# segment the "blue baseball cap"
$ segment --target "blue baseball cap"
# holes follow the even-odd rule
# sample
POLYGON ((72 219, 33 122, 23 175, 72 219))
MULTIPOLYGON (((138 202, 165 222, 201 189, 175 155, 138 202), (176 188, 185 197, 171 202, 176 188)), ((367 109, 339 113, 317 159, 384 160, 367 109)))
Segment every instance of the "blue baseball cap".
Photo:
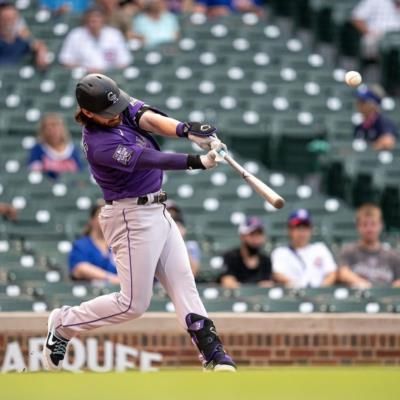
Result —
POLYGON ((382 100, 380 96, 370 89, 366 85, 362 85, 357 88, 355 95, 358 100, 366 102, 371 101, 378 105, 380 105, 382 100))
POLYGON ((288 226, 290 227, 305 226, 310 226, 312 225, 312 221, 311 216, 308 210, 304 209, 297 209, 290 214, 288 220, 288 226))
POLYGON ((244 235, 250 234, 258 230, 264 232, 264 227, 263 223, 261 219, 255 216, 248 216, 242 224, 241 223, 238 230, 239 234, 244 235))

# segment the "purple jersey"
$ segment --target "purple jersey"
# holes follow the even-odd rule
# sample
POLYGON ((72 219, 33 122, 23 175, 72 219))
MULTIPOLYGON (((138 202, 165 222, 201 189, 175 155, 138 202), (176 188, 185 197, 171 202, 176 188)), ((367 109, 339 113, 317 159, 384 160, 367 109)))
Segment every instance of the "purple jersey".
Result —
POLYGON ((145 105, 142 101, 132 99, 131 103, 122 114, 122 122, 117 126, 112 128, 90 123, 83 128, 82 145, 92 173, 94 178, 103 191, 104 199, 108 201, 141 196, 161 190, 163 178, 163 170, 172 169, 187 169, 187 154, 167 154, 161 152, 157 143, 150 134, 140 129, 135 118, 140 109, 145 105))

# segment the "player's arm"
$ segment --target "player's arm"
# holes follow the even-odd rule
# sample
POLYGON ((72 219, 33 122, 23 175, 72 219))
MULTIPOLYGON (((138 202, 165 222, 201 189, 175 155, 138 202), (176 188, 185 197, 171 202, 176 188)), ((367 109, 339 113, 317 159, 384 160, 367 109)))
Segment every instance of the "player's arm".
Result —
POLYGON ((178 138, 177 131, 177 127, 180 122, 174 119, 154 112, 150 110, 146 110, 141 116, 139 120, 139 127, 144 130, 150 132, 157 133, 161 135, 173 138, 178 138))
POLYGON ((205 150, 210 150, 212 142, 222 143, 216 136, 217 129, 213 126, 209 124, 204 124, 196 122, 182 122, 153 111, 148 106, 144 105, 138 112, 135 117, 135 119, 140 128, 146 131, 163 135, 171 138, 175 138, 179 137, 183 138, 187 138, 195 143, 205 150))

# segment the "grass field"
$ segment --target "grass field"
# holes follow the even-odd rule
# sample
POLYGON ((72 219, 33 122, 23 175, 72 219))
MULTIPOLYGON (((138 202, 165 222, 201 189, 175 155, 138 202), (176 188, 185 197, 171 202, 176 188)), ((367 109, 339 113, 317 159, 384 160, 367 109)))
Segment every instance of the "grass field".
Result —
POLYGON ((234 374, 218 374, 179 370, 154 373, 109 373, 105 374, 85 373, 74 374, 66 373, 28 373, 0 375, 0 399, 5 400, 77 400, 81 399, 108 400, 132 399, 143 400, 210 400, 219 399, 242 400, 363 400, 400 400, 400 368, 381 368, 377 367, 359 368, 347 367, 349 368, 293 368, 247 369, 234 374))

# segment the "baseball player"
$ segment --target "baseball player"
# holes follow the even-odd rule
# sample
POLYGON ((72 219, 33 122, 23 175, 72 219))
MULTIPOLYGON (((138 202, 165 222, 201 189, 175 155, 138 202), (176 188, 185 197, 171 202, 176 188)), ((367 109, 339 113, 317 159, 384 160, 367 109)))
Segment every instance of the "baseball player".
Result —
MULTIPOLYGON (((165 288, 174 304, 180 322, 187 330, 200 353, 204 368, 216 371, 235 371, 236 367, 232 359, 225 352, 213 322, 208 316, 197 291, 184 242, 177 226, 165 208, 166 193, 161 190, 164 170, 208 169, 216 166, 217 151, 227 147, 216 138, 216 129, 211 125, 189 122, 180 122, 139 100, 133 98, 119 88, 113 80, 101 74, 89 74, 80 80, 76 87, 76 96, 79 107, 75 119, 82 124, 82 145, 92 173, 104 196, 105 204, 99 216, 99 221, 105 237, 114 254, 121 286, 121 292, 101 296, 75 307, 64 306, 51 312, 48 321, 48 333, 43 352, 44 366, 51 371, 61 369, 69 340, 76 335, 99 327, 119 323, 140 317, 150 305, 154 276, 158 279, 165 288), (151 133, 156 133, 169 137, 187 138, 208 151, 206 155, 197 155, 162 153, 151 133)), ((107 271, 103 279, 108 280, 107 271)))

